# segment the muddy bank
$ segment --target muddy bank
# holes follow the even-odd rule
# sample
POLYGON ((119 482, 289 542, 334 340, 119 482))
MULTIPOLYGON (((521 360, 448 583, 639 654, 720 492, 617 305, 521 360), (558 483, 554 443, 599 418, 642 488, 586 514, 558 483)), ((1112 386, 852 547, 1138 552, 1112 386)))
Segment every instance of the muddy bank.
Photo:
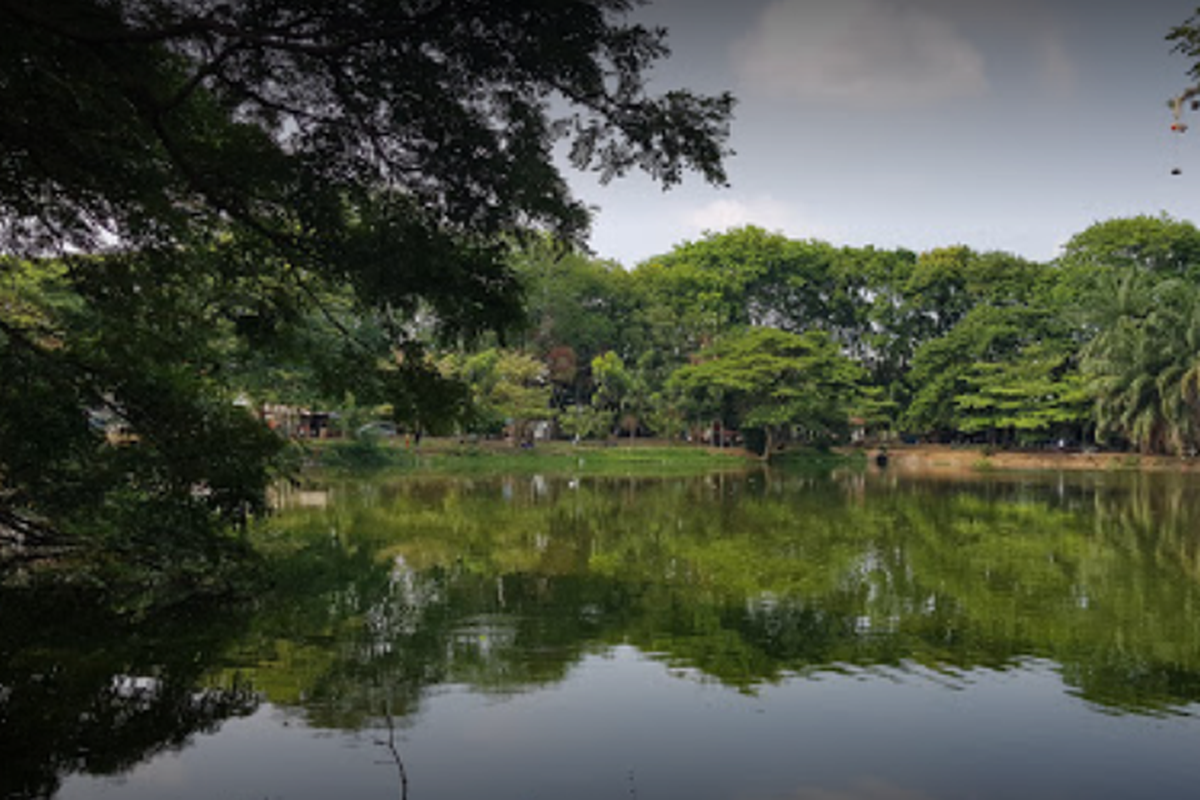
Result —
MULTIPOLYGON (((1116 470, 1200 472, 1200 460, 1170 456, 1146 456, 1133 453, 1098 452, 1018 451, 993 451, 983 447, 919 445, 888 447, 886 469, 898 472, 919 473, 953 473, 991 471, 1107 471, 1116 470)), ((872 468, 876 468, 875 457, 879 450, 871 449, 867 451, 872 468)))

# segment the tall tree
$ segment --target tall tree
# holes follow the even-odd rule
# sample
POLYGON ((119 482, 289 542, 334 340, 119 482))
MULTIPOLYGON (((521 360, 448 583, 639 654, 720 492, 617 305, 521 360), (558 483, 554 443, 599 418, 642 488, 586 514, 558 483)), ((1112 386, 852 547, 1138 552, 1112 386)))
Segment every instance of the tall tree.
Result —
POLYGON ((1144 452, 1195 452, 1200 445, 1200 292, 1194 284, 1178 278, 1159 280, 1144 270, 1128 269, 1111 274, 1108 299, 1097 303, 1097 325, 1099 332, 1084 351, 1084 367, 1096 399, 1097 433, 1102 437, 1126 441, 1144 452))
MULTIPOLYGON (((592 401, 594 408, 614 420, 615 424, 609 426, 614 434, 626 423, 626 413, 634 399, 635 378, 627 368, 622 358, 616 352, 608 351, 592 359, 591 368, 595 390, 592 401)), ((638 422, 635 414, 629 425, 631 433, 635 433, 638 422)))
POLYGON ((1200 275, 1200 232, 1193 224, 1168 217, 1139 216, 1099 222, 1069 240, 1061 260, 1084 312, 1081 317, 1088 340, 1082 343, 1082 364, 1095 400, 1095 418, 1098 437, 1119 444, 1129 444, 1144 452, 1187 452, 1200 446, 1200 364, 1200 299, 1195 282, 1200 275))
MULTIPOLYGON (((405 385, 436 380, 419 351, 425 338, 459 339, 508 326, 521 315, 521 289, 506 262, 510 241, 540 230, 578 245, 586 233, 589 213, 571 194, 552 154, 564 139, 574 168, 597 171, 606 180, 640 168, 668 187, 692 170, 721 185, 732 98, 679 91, 649 95, 644 73, 667 53, 664 33, 627 22, 635 0, 516 0, 500 4, 484 0, 354 0, 332 4, 321 0, 64 0, 51 4, 0 0, 0 101, 6 112, 0 135, 0 255, 61 259, 70 290, 96 311, 37 325, 0 307, 0 353, 7 385, 29 388, 0 395, 0 419, 30 410, 33 396, 53 397, 32 426, 0 428, 0 537, 27 523, 62 532, 97 505, 136 506, 147 485, 114 468, 112 483, 56 504, 65 474, 96 474, 77 455, 102 452, 118 460, 160 442, 188 442, 187 453, 221 453, 206 462, 185 462, 160 446, 154 482, 173 487, 161 500, 169 508, 187 491, 199 513, 228 512, 211 489, 220 464, 237 464, 261 477, 267 448, 243 448, 245 419, 226 414, 219 339, 254 332, 263 347, 281 330, 316 312, 342 332, 356 364, 385 365, 384 385, 417 398, 405 385), (119 459, 79 420, 96 404, 116 407, 137 437, 119 459), (344 322, 320 301, 347 286, 368 333, 344 322), (123 305, 126 323, 103 333, 92 324, 123 305), (65 434, 71 447, 39 447, 52 430, 65 434), (163 415, 159 395, 187 413, 163 415)), ((21 261, 0 265, 0 279, 8 280, 21 261)))
POLYGON ((999 436, 1016 438, 1060 434, 1058 438, 1078 440, 1091 411, 1092 395, 1076 363, 1076 353, 1064 347, 1064 340, 1048 338, 1026 343, 1015 353, 1000 361, 977 361, 970 366, 964 378, 966 386, 954 399, 958 414, 957 428, 965 433, 987 432, 994 443, 999 436))
POLYGON ((791 431, 799 431, 805 440, 820 442, 846 430, 865 375, 860 367, 842 354, 827 334, 816 330, 797 335, 771 328, 753 328, 724 337, 694 363, 681 368, 669 379, 673 389, 714 414, 729 409, 736 415, 735 424, 764 431, 764 460, 774 454, 776 444, 791 431))
POLYGON ((1164 215, 1158 216, 1143 216, 1116 218, 1097 223, 1076 235, 1064 246, 1060 261, 1067 265, 1088 267, 1094 270, 1104 270, 1118 268, 1136 268, 1156 273, 1162 277, 1177 276, 1200 277, 1200 230, 1193 223, 1164 215))
POLYGON ((591 364, 594 358, 610 350, 624 357, 633 357, 644 344, 638 334, 635 311, 637 306, 630 275, 615 262, 598 260, 577 251, 566 251, 545 239, 537 239, 515 249, 512 258, 513 267, 526 290, 527 328, 525 339, 530 348, 546 357, 548 365, 561 367, 552 371, 559 407, 585 402, 592 392, 591 364))

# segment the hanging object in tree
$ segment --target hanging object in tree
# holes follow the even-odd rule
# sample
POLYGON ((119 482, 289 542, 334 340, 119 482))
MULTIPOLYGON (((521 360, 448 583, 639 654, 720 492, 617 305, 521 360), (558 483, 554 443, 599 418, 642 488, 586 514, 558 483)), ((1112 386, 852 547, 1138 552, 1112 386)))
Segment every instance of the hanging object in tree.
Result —
MULTIPOLYGON (((1194 99, 1200 92, 1200 87, 1191 87, 1169 102, 1172 110, 1173 120, 1170 131, 1180 136, 1186 132, 1189 126, 1183 119, 1185 104, 1189 106, 1191 110, 1197 110, 1200 106, 1200 101, 1194 99)), ((1176 165, 1171 170, 1171 175, 1177 176, 1182 174, 1182 169, 1178 166, 1179 160, 1179 141, 1176 137, 1175 146, 1175 156, 1176 165)))

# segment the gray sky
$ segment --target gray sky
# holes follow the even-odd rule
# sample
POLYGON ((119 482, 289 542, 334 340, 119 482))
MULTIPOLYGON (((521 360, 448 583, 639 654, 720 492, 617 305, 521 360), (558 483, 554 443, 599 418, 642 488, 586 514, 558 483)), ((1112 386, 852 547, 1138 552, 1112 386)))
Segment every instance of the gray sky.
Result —
POLYGON ((708 92, 731 89, 739 99, 732 136, 731 189, 717 190, 694 178, 667 193, 637 175, 601 187, 587 175, 571 179, 583 199, 599 207, 591 244, 597 255, 632 266, 710 231, 752 223, 799 239, 816 238, 843 245, 926 249, 953 244, 1012 252, 1041 261, 1055 257, 1061 244, 1096 221, 1119 216, 1166 213, 1181 219, 1200 220, 1200 112, 1187 135, 1173 135, 1167 100, 1187 85, 1188 62, 1163 39, 1171 27, 1188 19, 1200 0, 730 0, 658 0, 636 13, 637 20, 668 27, 673 56, 654 73, 658 89, 682 86, 708 92))

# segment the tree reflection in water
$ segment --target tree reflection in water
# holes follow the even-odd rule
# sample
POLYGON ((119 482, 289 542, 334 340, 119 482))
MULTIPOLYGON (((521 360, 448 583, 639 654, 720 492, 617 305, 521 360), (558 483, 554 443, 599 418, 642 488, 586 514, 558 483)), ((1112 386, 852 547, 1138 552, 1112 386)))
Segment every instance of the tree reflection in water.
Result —
MULTIPOLYGON (((1199 500, 1184 477, 1112 475, 1046 480, 997 476, 975 482, 927 483, 849 475, 836 479, 758 474, 693 480, 502 481, 409 481, 386 485, 327 509, 296 512, 279 519, 290 562, 351 581, 311 594, 317 576, 304 571, 280 609, 306 605, 303 618, 340 642, 339 653, 305 696, 310 722, 354 727, 365 719, 331 719, 321 697, 363 690, 362 671, 393 687, 402 686, 410 709, 427 686, 451 682, 499 692, 521 691, 557 681, 585 654, 623 643, 744 691, 793 676, 846 668, 1008 669, 1032 658, 1056 661, 1067 684, 1087 700, 1123 712, 1166 712, 1196 701, 1200 637, 1187 610, 1197 602, 1199 500)), ((279 620, 260 616, 254 629, 265 641, 295 641, 295 633, 279 620)), ((340 708, 377 709, 378 701, 340 708)))
POLYGON ((856 474, 828 477, 777 473, 666 480, 415 480, 337 487, 328 506, 286 510, 257 535, 272 567, 273 589, 250 608, 135 627, 54 608, 48 598, 4 599, 0 700, 0 749, 6 796, 49 796, 65 774, 114 774, 255 708, 261 697, 320 728, 370 732, 396 769, 400 795, 409 793, 398 733, 415 717, 429 691, 452 685, 505 696, 557 684, 587 656, 627 644, 687 675, 754 693, 765 685, 834 672, 874 671, 929 677, 955 688, 973 670, 1017 670, 1034 661, 1055 666, 1068 692, 1107 712, 1157 715, 1184 712, 1200 699, 1200 548, 1200 494, 1185 476, 1098 475, 1048 479, 996 476, 952 483, 856 474))
POLYGON ((207 616, 179 615, 134 623, 107 612, 91 598, 9 591, 0 600, 0 761, 0 797, 52 797, 65 777, 72 774, 116 776, 161 752, 183 748, 195 734, 213 731, 226 719, 251 714, 259 705, 259 695, 234 672, 215 682, 208 673, 240 629, 240 621, 229 611, 207 616))

